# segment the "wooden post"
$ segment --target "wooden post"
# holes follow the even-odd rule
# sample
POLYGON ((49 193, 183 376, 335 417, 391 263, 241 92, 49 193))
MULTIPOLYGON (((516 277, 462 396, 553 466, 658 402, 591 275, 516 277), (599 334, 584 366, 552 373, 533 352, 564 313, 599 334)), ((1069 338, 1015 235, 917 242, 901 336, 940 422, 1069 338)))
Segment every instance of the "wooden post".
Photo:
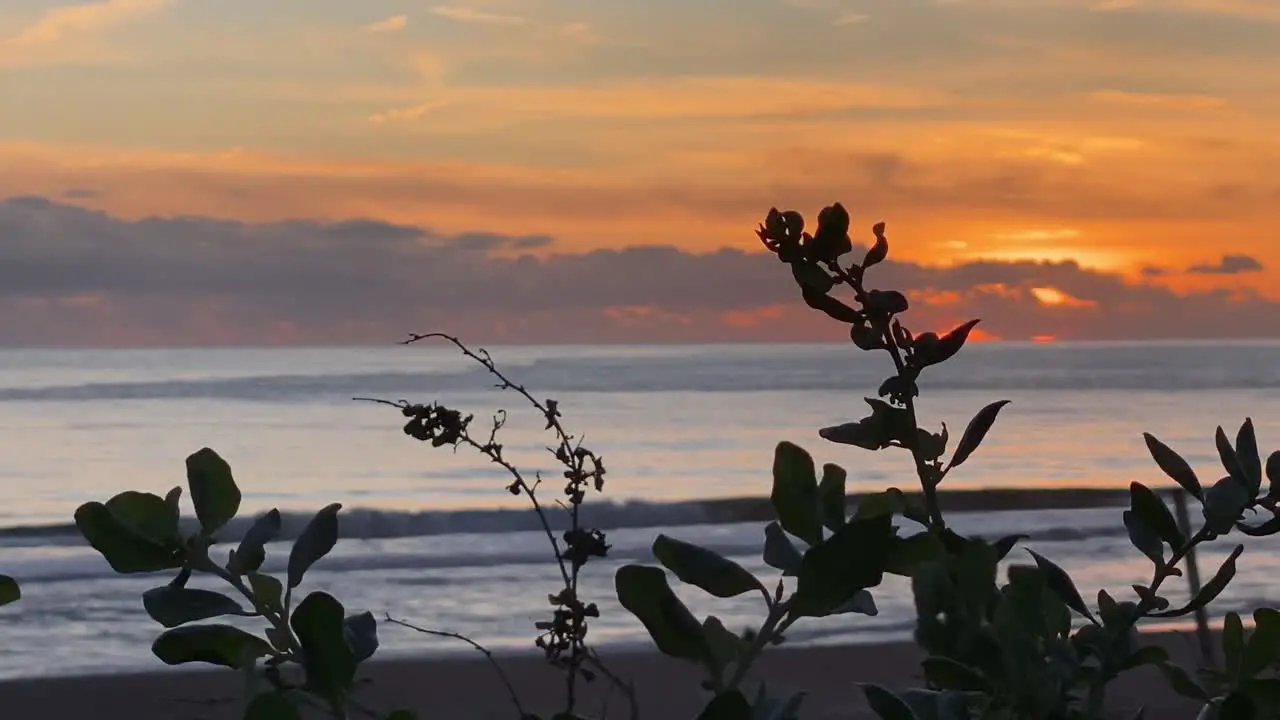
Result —
MULTIPOLYGON (((1212 640, 1208 626, 1207 611, 1204 607, 1195 610, 1196 633, 1200 651, 1200 662, 1202 667, 1212 667, 1215 662, 1212 640)), ((1193 533, 1189 518, 1185 491, 1178 489, 1173 492, 1176 517, 1184 537, 1191 537, 1193 533)), ((1193 547, 1185 558, 1189 593, 1189 597, 1194 597, 1199 593, 1201 586, 1196 555, 1196 551, 1193 547)))

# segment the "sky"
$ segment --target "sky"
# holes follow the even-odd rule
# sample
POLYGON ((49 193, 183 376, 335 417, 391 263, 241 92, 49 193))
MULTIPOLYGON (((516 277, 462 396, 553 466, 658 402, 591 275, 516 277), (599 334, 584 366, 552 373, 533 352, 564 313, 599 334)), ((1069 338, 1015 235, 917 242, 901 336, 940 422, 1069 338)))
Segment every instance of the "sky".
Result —
POLYGON ((871 283, 909 291, 908 325, 922 332, 981 316, 984 340, 1280 337, 1280 0, 361 0, 101 0, 5 0, 0 15, 0 345, 116 346, 370 343, 392 341, 412 331, 445 330, 502 342, 667 342, 840 340, 845 329, 803 306, 786 270, 764 253, 752 231, 772 206, 815 214, 836 200, 851 209, 855 243, 870 241, 873 223, 887 222, 892 258, 871 283))

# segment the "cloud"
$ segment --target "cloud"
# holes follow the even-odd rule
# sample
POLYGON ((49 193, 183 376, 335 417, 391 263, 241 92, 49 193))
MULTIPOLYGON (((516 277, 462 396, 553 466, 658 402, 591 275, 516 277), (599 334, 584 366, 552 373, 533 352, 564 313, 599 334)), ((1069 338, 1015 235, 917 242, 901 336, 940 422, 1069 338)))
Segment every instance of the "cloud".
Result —
POLYGON ((1223 256, 1217 264, 1196 264, 1186 270, 1191 274, 1214 275, 1233 275, 1245 273, 1259 272, 1265 269, 1263 264, 1254 257, 1246 255, 1230 254, 1223 256))
POLYGON ((430 9, 432 14, 458 22, 480 24, 511 25, 520 25, 525 23, 526 19, 520 16, 496 13, 464 6, 446 5, 437 5, 430 9))
POLYGON ((1142 93, 1113 90, 1104 90, 1091 93, 1088 97, 1093 102, 1116 105, 1151 108, 1161 110, 1191 110, 1220 109, 1226 107, 1228 103, 1224 98, 1206 95, 1142 93))
POLYGON ((170 7, 174 0, 102 0, 104 1, 60 6, 46 10, 37 20, 14 35, 0 38, 0 66, 38 64, 42 62, 84 57, 82 48, 68 47, 83 43, 107 31, 170 7))
POLYGON ((832 23, 837 26, 845 26, 861 24, 870 20, 870 15, 860 12, 853 11, 840 14, 832 23))
POLYGON ((401 14, 380 21, 374 22, 364 26, 365 30, 372 33, 385 33, 396 32, 405 29, 408 23, 408 16, 401 14))
MULTIPOLYGON (((463 329, 480 340, 509 342, 713 340, 839 340, 841 328, 804 306, 788 273, 769 255, 735 249, 695 254, 661 244, 568 254, 548 236, 475 232, 446 235, 424 228, 378 221, 242 223, 188 216, 130 221, 36 197, 0 201, 0 344, 61 345, 328 343, 384 342, 422 328, 463 329)), ((906 288, 914 303, 909 324, 917 328, 944 328, 971 316, 983 318, 987 333, 1010 340, 1050 334, 1062 338, 1136 338, 1280 335, 1280 303, 1248 294, 1207 291, 1180 294, 1067 263, 977 261, 944 268, 891 260, 875 269, 876 286, 906 288)))

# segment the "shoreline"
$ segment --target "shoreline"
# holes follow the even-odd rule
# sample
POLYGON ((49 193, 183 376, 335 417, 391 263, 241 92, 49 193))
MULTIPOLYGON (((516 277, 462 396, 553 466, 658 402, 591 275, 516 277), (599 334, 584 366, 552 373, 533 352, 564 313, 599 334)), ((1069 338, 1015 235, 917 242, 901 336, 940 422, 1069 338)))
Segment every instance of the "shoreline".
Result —
MULTIPOLYGON (((134 720, 240 720, 241 675, 234 670, 163 668, 152 671, 20 679, 0 681, 0 697, 7 719, 80 720, 93 717, 119 717, 134 720)), ((857 682, 867 682, 900 689, 919 683, 921 651, 909 642, 769 649, 762 657, 755 678, 766 680, 774 695, 808 690, 801 720, 871 720, 857 682)), ((449 658, 425 657, 375 660, 363 667, 358 677, 367 682, 356 695, 363 704, 384 713, 403 708, 417 710, 423 720, 514 720, 518 715, 493 667, 481 656, 449 658)), ((677 720, 694 717, 708 697, 698 686, 699 676, 693 666, 649 650, 601 654, 613 672, 634 682, 643 720, 677 720)), ((1146 703, 1148 717, 1193 719, 1198 708, 1173 694, 1155 669, 1142 667, 1123 676, 1109 694, 1109 717, 1131 718, 1139 703, 1146 703)), ((544 713, 555 708, 563 693, 563 677, 538 655, 498 655, 527 712, 544 713)), ((1193 641, 1189 633, 1145 633, 1150 642, 1166 647, 1176 662, 1193 667, 1193 641)), ((607 697, 600 679, 582 689, 583 710, 598 714, 607 697)), ((616 691, 607 700, 610 717, 629 718, 626 699, 616 691)))

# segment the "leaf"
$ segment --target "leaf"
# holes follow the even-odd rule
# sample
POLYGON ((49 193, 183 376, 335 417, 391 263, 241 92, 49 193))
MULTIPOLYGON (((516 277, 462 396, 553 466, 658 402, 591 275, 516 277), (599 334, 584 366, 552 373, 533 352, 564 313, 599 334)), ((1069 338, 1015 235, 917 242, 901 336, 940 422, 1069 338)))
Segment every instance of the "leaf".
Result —
POLYGON ((326 698, 343 697, 352 686, 357 663, 355 652, 346 636, 344 609, 340 602, 325 592, 317 591, 309 594, 295 609, 290 619, 290 624, 303 650, 302 663, 306 673, 308 688, 326 698))
POLYGON ((1188 463, 1180 455, 1149 433, 1144 433, 1144 438, 1151 455, 1158 466, 1165 474, 1176 482, 1186 491, 1200 500, 1204 500, 1204 493, 1197 475, 1188 463))
POLYGON ((717 671, 738 660, 748 648, 748 644, 738 635, 728 630, 716 616, 709 616, 702 624, 703 633, 710 651, 710 658, 713 662, 713 671, 717 671))
POLYGON ((1251 498, 1256 497, 1260 490, 1263 474, 1263 468, 1256 437, 1254 425, 1251 418, 1247 418, 1238 431, 1234 455, 1243 474, 1243 479, 1247 481, 1246 487, 1251 491, 1251 498))
POLYGON ((1134 511, 1127 510, 1122 513, 1123 522, 1128 532, 1128 536, 1134 546, 1157 565, 1162 564, 1164 559, 1163 546, 1161 539, 1152 528, 1138 518, 1134 511))
POLYGON ((272 576, 254 572, 247 576, 249 585, 258 603, 272 610, 283 610, 282 598, 283 594, 283 588, 279 580, 272 576))
POLYGON ((1217 720, 1254 720, 1258 717, 1252 699, 1246 695, 1238 692, 1233 692, 1224 699, 1218 711, 1217 720))
POLYGON ((887 240, 883 232, 883 225, 879 224, 875 227, 879 229, 875 233, 876 238, 875 242, 865 255, 862 265, 864 269, 868 268, 883 262, 886 258, 888 253, 889 247, 887 240))
POLYGON ((811 545, 816 545, 822 541, 822 524, 819 511, 818 488, 814 461, 808 452, 788 441, 777 444, 773 466, 773 484, 771 499, 778 521, 783 529, 811 545))
POLYGON ((951 468, 957 467, 964 463, 980 445, 996 420, 1000 410, 1012 401, 1002 400, 986 406, 975 415, 966 428, 957 447, 950 463, 951 468))
POLYGON ((828 463, 823 465, 823 474, 818 489, 823 522, 828 529, 835 531, 846 522, 846 490, 847 472, 840 466, 828 463))
POLYGON ((379 646, 379 641, 377 633, 377 622, 371 612, 366 611, 361 613, 349 616, 344 619, 344 634, 348 644, 352 650, 357 663, 363 662, 373 656, 379 646))
POLYGON ((75 512, 75 522, 82 535, 108 562, 115 572, 124 574, 154 572, 182 567, 183 563, 181 552, 144 537, 124 526, 102 502, 92 502, 81 505, 75 512))
POLYGON ((907 577, 913 576, 921 565, 940 560, 945 556, 946 551, 942 542, 935 534, 928 532, 921 532, 905 538, 893 538, 889 555, 885 565, 885 571, 892 574, 907 577))
POLYGON ((994 544, 998 560, 1003 560, 1013 550, 1017 543, 1021 540, 1029 538, 1029 536, 1024 534, 1016 534, 1003 537, 994 544))
POLYGON ((953 357, 962 349, 975 326, 981 321, 976 319, 967 322, 951 330, 939 338, 935 343, 922 347, 917 347, 914 357, 917 365, 923 367, 939 364, 953 357))
POLYGON ((867 699, 868 704, 881 720, 919 720, 918 716, 901 698, 889 691, 879 686, 871 684, 860 684, 867 699))
POLYGON ((237 576, 257 571, 265 560, 265 545, 273 540, 279 535, 281 528, 281 515, 277 509, 272 509, 258 518, 245 533, 235 553, 235 560, 228 565, 228 570, 237 576))
POLYGON ((1271 454, 1267 460, 1265 473, 1269 481, 1272 495, 1280 494, 1280 451, 1276 451, 1271 454))
POLYGON ((878 616, 879 612, 873 596, 868 590, 858 590, 850 599, 830 612, 829 615, 854 614, 859 614, 871 617, 878 616))
POLYGON ((1178 695, 1203 702, 1207 702, 1210 696, 1190 674, 1180 666, 1170 663, 1164 663, 1157 666, 1171 687, 1178 695))
POLYGON ((800 569, 803 557, 795 547, 776 521, 768 524, 765 529, 766 539, 763 554, 763 560, 768 565, 782 571, 784 576, 796 576, 800 569))
POLYGON ((176 665, 198 662, 238 669, 242 668, 251 660, 271 654, 272 650, 267 642, 240 629, 227 625, 212 624, 208 625, 188 625, 168 630, 160 635, 152 645, 153 654, 167 665, 176 665))
POLYGON ((703 663, 711 655, 700 624, 670 588, 664 571, 658 568, 626 564, 615 573, 615 588, 620 604, 640 620, 653 639, 660 652, 672 657, 703 663))
POLYGON ((748 701, 739 690, 731 690, 715 696, 698 716, 698 720, 752 720, 752 709, 748 701))
POLYGON ((240 506, 241 494, 233 478, 230 465, 212 449, 204 448, 187 457, 186 463, 189 491, 202 529, 208 534, 213 534, 235 516, 240 506))
POLYGON ((1139 520, 1174 550, 1180 549, 1186 540, 1177 522, 1163 500, 1147 486, 1134 481, 1130 486, 1131 508, 1139 520))
POLYGON ((1250 482, 1246 476, 1237 454, 1223 428, 1219 426, 1216 430, 1215 437, 1215 443, 1221 463, 1229 476, 1235 479, 1247 491, 1250 487, 1250 482))
POLYGON ((244 613, 244 608, 232 598, 217 592, 207 590, 181 587, 175 587, 166 585, 148 590, 143 595, 143 607, 151 618, 168 629, 188 623, 226 615, 240 615, 244 613))
POLYGON ((988 693, 991 691, 991 684, 979 671, 950 658, 936 655, 925 659, 921 665, 926 679, 931 686, 946 690, 969 691, 988 693))
POLYGON ((792 611, 797 616, 826 616, 853 598, 856 592, 879 585, 883 577, 884 568, 895 532, 890 517, 882 516, 877 518, 852 520, 835 533, 828 540, 805 553, 799 575, 792 611))
POLYGON ((1129 670, 1145 665, 1158 666, 1169 662, 1169 653, 1165 648, 1153 645, 1140 648, 1131 654, 1123 664, 1122 670, 1129 670))
POLYGON ((1239 673, 1244 653, 1244 631, 1240 616, 1235 612, 1228 612, 1224 618, 1222 634, 1223 655, 1225 663, 1225 671, 1234 684, 1240 678, 1239 673))
POLYGON ((336 544, 339 529, 338 522, 338 513, 343 506, 339 503, 333 503, 320 510, 316 514, 296 539, 289 556, 287 575, 287 586, 291 589, 297 587, 301 582, 306 572, 313 564, 331 551, 336 544))
POLYGON ((289 698, 278 692, 270 692, 256 695, 245 710, 244 720, 301 720, 301 716, 297 708, 289 698))
POLYGON ((178 536, 178 522, 179 518, 177 510, 164 499, 155 494, 130 491, 125 491, 107 500, 106 507, 120 524, 139 536, 163 545, 176 540, 178 536))
POLYGON ((21 599, 21 593, 20 586, 14 578, 6 575, 0 575, 0 606, 4 606, 16 602, 21 599))
POLYGON ((1151 617, 1168 618, 1184 616, 1206 606, 1221 593, 1233 578, 1236 572, 1236 560, 1243 553, 1244 545, 1237 545, 1232 552, 1212 578, 1204 584, 1194 598, 1186 605, 1180 608, 1152 614, 1151 617))
POLYGON ((1043 573, 1048 588, 1058 596, 1068 607, 1094 622, 1096 621, 1088 609, 1070 577, 1061 567, 1033 551, 1028 550, 1043 573))
POLYGON ((749 572, 736 563, 710 550, 660 534, 651 546, 654 556, 683 582, 694 585, 717 597, 728 598, 763 589, 761 583, 749 572))
MULTIPOLYGON (((418 716, 415 712, 407 710, 397 710, 388 715, 384 720, 419 720, 418 716)), ((532 720, 536 720, 535 716, 532 720)))
POLYGON ((902 513, 905 507, 905 499, 903 493, 896 488, 890 488, 882 492, 865 495, 859 498, 856 506, 854 515, 856 518, 867 519, 883 516, 890 516, 902 513))
POLYGON ((1280 660, 1280 611, 1268 608, 1260 608, 1253 612, 1255 626, 1245 646, 1241 663, 1239 676, 1243 679, 1253 678, 1263 670, 1280 660))
POLYGON ((805 262, 795 262, 790 264, 793 276, 796 281, 802 288, 826 295, 834 286, 836 281, 831 275, 817 265, 805 262))
POLYGON ((1247 489, 1234 478, 1229 476, 1221 479, 1205 492, 1203 512, 1207 528, 1218 534, 1225 534, 1231 530, 1251 501, 1247 489))

